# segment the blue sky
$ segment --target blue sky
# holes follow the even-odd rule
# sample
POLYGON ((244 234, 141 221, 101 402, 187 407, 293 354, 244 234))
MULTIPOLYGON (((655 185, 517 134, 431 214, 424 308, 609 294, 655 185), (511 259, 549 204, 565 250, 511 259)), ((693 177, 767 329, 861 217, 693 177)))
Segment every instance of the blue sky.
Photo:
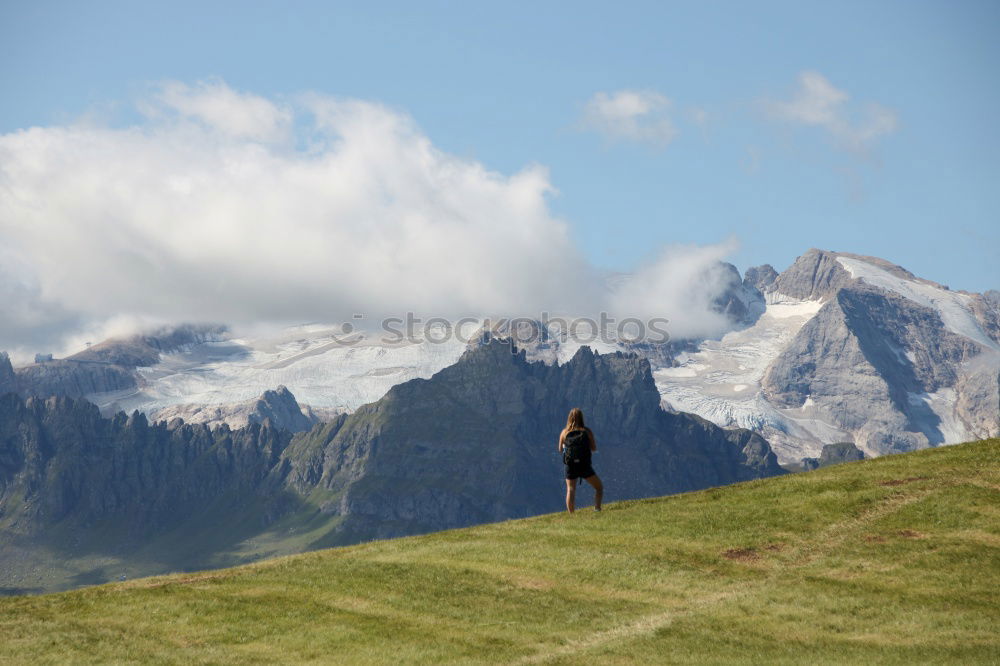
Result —
POLYGON ((380 102, 411 116, 436 147, 508 175, 535 163, 549 169, 551 211, 568 223, 575 241, 592 263, 615 270, 631 270, 665 244, 713 244, 736 238, 740 248, 729 256, 741 269, 768 261, 781 270, 810 246, 881 256, 950 287, 978 291, 1000 287, 1000 132, 996 131, 1000 111, 1000 2, 968 2, 444 3, 45 2, 5 3, 0 8, 0 134, 34 126, 64 125, 87 113, 124 125, 134 120, 131 104, 157 82, 221 80, 234 89, 276 100, 306 91, 380 102), (670 140, 631 135, 586 122, 588 101, 623 90, 667 100, 654 114, 674 128, 670 140), (803 122, 789 111, 805 73, 815 73, 845 98, 834 121, 803 122), (890 125, 863 139, 871 103, 892 118, 890 125))

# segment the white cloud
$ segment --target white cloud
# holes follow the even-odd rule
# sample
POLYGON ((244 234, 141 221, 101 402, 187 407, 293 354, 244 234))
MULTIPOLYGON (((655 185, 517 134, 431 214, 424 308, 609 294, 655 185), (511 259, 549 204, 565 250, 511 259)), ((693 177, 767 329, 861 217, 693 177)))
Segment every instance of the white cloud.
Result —
POLYGON ((876 103, 868 103, 858 118, 853 115, 848 93, 837 88, 819 72, 807 71, 799 75, 797 88, 790 101, 765 101, 765 107, 773 117, 796 124, 823 128, 844 148, 861 153, 867 152, 877 138, 894 132, 897 127, 897 117, 894 111, 876 103))
POLYGON ((141 104, 142 111, 154 118, 173 112, 178 118, 199 121, 208 127, 230 136, 268 142, 280 141, 288 137, 293 119, 293 110, 286 105, 280 105, 259 96, 236 92, 220 81, 198 83, 192 86, 177 82, 166 82, 153 98, 141 104))
POLYGON ((723 243, 705 246, 672 246, 664 248, 654 261, 638 268, 612 297, 612 310, 620 317, 637 317, 645 320, 654 317, 667 317, 671 319, 668 328, 672 337, 678 338, 719 335, 732 327, 724 315, 710 309, 706 306, 726 288, 728 275, 721 263, 738 249, 736 240, 731 240, 723 243))
MULTIPOLYGON (((131 325, 204 320, 238 325, 259 322, 343 321, 358 312, 372 318, 412 311, 441 316, 493 313, 533 316, 543 311, 589 313, 613 304, 600 273, 582 257, 565 222, 551 214, 545 196, 553 190, 546 169, 536 165, 508 176, 437 149, 408 116, 376 103, 311 94, 283 103, 237 92, 217 82, 192 86, 169 84, 143 106, 148 115, 141 125, 119 128, 87 124, 33 128, 0 136, 0 292, 6 312, 0 327, 0 348, 53 352, 131 325)), ((688 284, 657 278, 669 319, 698 322, 708 305, 669 295, 688 284)))
POLYGON ((661 94, 651 91, 620 90, 612 93, 598 92, 585 104, 581 125, 584 129, 598 132, 610 140, 624 140, 650 144, 657 147, 664 147, 672 141, 677 133, 668 114, 672 102, 661 94))

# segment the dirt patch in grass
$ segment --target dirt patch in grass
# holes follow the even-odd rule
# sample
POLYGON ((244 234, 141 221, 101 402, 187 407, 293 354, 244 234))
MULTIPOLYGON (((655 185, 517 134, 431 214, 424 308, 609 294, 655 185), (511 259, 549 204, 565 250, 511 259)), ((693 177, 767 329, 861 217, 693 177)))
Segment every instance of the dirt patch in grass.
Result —
POLYGON ((787 544, 781 543, 773 543, 765 546, 765 550, 773 552, 780 552, 784 550, 787 544))
POLYGON ((922 480, 926 480, 930 477, 907 477, 909 478, 887 480, 879 482, 879 485, 884 486, 898 486, 922 480))
POLYGON ((909 538, 916 539, 923 538, 925 535, 919 532, 909 529, 899 530, 898 535, 905 538, 909 538))
POLYGON ((754 548, 735 548, 724 551, 723 556, 730 560, 739 561, 754 561, 760 556, 754 548))
MULTIPOLYGON (((925 537, 925 534, 909 529, 906 529, 895 532, 895 535, 905 538, 912 539, 920 539, 925 537)), ((868 543, 885 543, 887 540, 886 536, 878 534, 868 534, 863 537, 864 541, 868 543)))

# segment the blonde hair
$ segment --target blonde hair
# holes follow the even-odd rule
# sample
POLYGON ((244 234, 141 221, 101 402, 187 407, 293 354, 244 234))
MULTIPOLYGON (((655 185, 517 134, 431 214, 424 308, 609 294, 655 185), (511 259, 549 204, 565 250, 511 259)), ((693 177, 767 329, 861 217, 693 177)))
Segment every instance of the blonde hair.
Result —
POLYGON ((566 426, 560 435, 562 436, 571 431, 581 429, 586 430, 583 413, 580 408, 575 407, 570 410, 567 420, 566 426))

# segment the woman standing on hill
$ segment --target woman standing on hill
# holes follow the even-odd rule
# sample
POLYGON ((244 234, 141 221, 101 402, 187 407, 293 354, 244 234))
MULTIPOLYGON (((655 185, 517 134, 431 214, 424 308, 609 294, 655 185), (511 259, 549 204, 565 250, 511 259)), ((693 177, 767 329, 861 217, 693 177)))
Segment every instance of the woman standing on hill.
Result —
POLYGON ((566 466, 566 505, 568 512, 573 513, 575 509, 575 495, 578 479, 582 478, 595 488, 595 511, 600 511, 603 494, 603 483, 591 467, 591 453, 597 450, 595 438, 590 429, 585 426, 582 410, 573 407, 569 413, 566 426, 561 433, 558 442, 558 450, 563 453, 563 461, 566 466))

